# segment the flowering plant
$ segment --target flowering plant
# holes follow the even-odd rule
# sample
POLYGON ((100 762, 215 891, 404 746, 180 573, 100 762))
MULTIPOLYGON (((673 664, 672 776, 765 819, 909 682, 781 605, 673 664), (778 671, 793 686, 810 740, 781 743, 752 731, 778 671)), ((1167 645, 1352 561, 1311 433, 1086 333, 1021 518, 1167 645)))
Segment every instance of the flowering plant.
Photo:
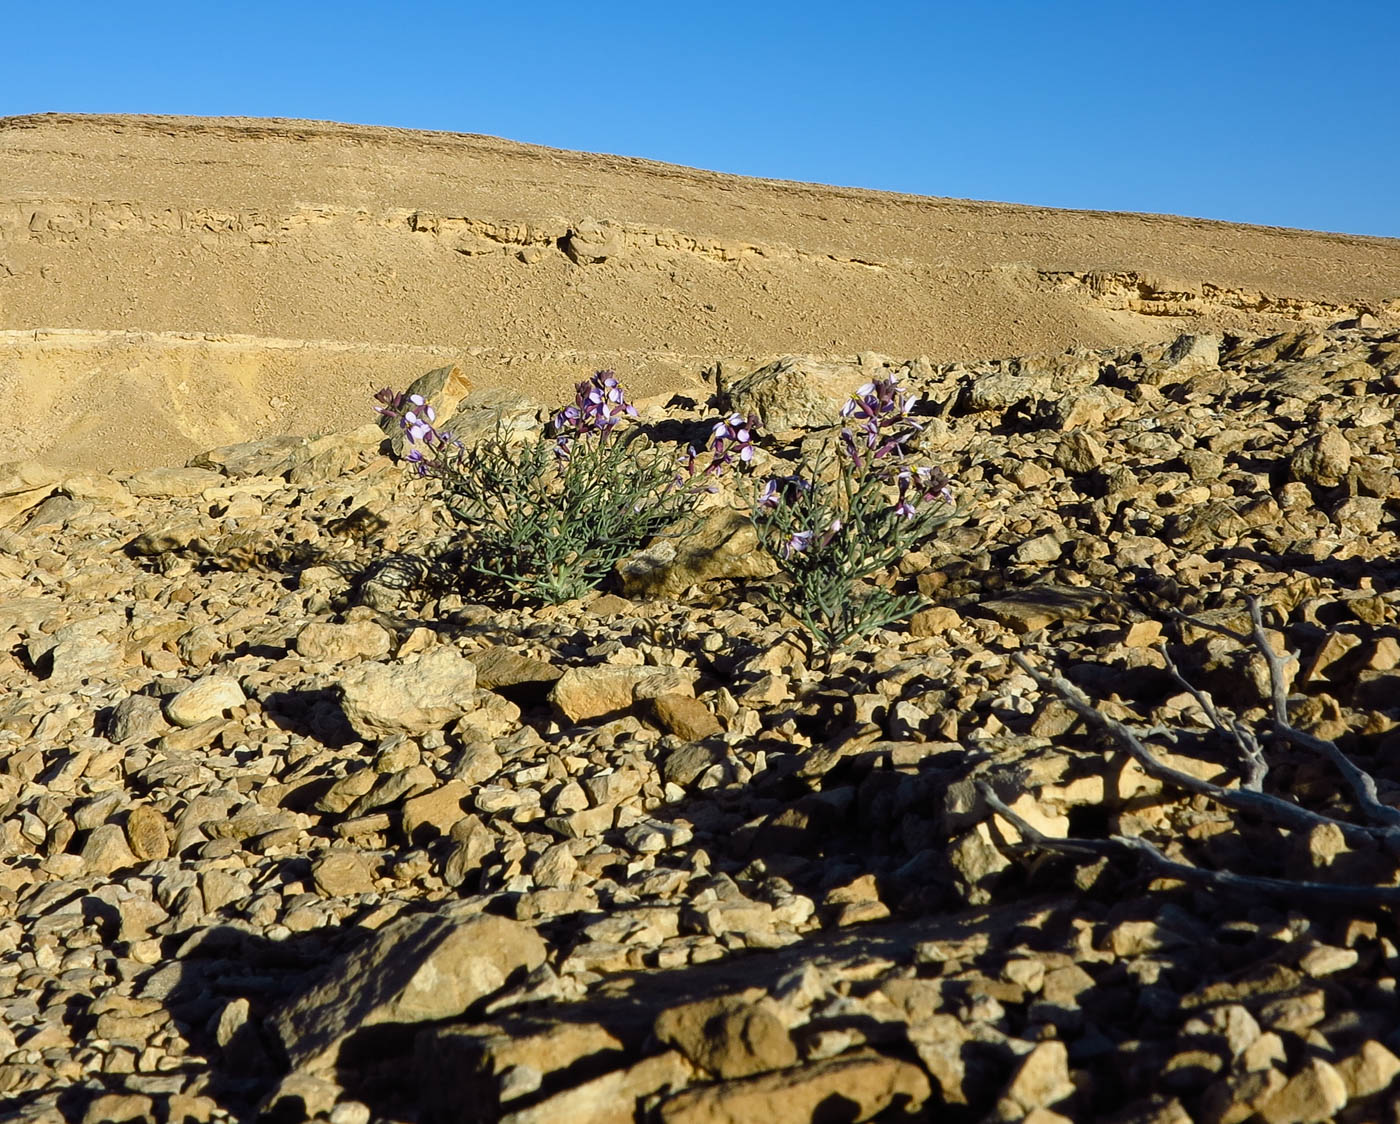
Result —
POLYGON ((502 432, 469 448, 449 433, 437 431, 432 407, 420 398, 381 390, 379 413, 396 419, 411 448, 406 458, 420 474, 441 480, 446 508, 469 530, 469 540, 462 552, 465 568, 482 582, 528 600, 557 603, 580 596, 599 585, 623 557, 693 512, 703 489, 694 484, 721 471, 736 458, 745 463, 754 455, 747 422, 732 430, 733 418, 716 426, 708 449, 708 464, 692 447, 679 465, 622 425, 638 415, 612 371, 601 371, 576 385, 575 402, 553 415, 547 436, 519 444, 509 444, 502 432))
POLYGON ((921 427, 910 415, 916 400, 890 378, 863 385, 840 412, 852 422, 841 430, 835 457, 828 447, 804 473, 766 480, 755 501, 753 520, 760 542, 792 583, 783 600, 821 648, 829 649, 906 618, 927 603, 918 595, 900 595, 869 583, 955 515, 951 484, 939 469, 912 463, 906 445, 921 427))

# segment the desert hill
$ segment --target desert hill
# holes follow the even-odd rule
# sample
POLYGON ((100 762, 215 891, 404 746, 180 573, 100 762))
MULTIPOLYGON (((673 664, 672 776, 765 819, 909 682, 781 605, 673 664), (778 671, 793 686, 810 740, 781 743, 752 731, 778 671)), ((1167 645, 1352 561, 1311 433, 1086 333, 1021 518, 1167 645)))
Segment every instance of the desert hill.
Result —
POLYGON ((0 119, 0 461, 28 456, 92 469, 178 463, 204 448, 268 434, 349 428, 366 420, 368 392, 452 360, 479 386, 509 386, 551 401, 594 368, 617 367, 640 395, 694 386, 717 360, 742 369, 784 354, 925 356, 936 362, 1166 342, 1182 332, 1208 330, 1254 335, 1400 310, 1400 241, 1146 215, 1065 211, 743 178, 621 157, 565 152, 486 137, 286 120, 47 115, 0 119))

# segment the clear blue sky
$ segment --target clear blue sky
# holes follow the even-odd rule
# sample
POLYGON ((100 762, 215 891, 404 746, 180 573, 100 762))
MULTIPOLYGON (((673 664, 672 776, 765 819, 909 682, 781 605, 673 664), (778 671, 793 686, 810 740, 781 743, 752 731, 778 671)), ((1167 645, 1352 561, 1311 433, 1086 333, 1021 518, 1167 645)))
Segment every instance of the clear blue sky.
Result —
POLYGON ((0 115, 55 111, 300 117, 487 134, 572 149, 625 154, 737 173, 938 195, 1080 208, 1158 212, 1355 233, 1400 236, 1400 0, 1162 0, 1018 0, 1014 2, 715 0, 692 3, 427 3, 317 2, 175 3, 78 0, 12 14, 0 79, 0 115))

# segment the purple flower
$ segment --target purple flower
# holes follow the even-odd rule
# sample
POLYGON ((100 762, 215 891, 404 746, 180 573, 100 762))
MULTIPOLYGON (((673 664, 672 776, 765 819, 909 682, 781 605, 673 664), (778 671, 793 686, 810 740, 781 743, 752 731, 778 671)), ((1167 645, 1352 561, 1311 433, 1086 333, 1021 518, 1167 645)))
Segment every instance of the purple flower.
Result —
POLYGON ((712 475, 718 475, 737 458, 740 463, 747 464, 751 463, 755 454, 753 434, 759 425, 758 419, 751 415, 746 417, 735 412, 713 425, 709 449, 712 459, 705 471, 712 475))
POLYGON ((613 428, 624 418, 638 416, 635 407, 628 403, 619 382, 611 371, 600 371, 575 386, 575 402, 558 412, 551 421, 555 437, 608 436, 613 428))
POLYGON ((814 536, 811 530, 794 532, 788 540, 782 545, 781 550, 784 558, 789 558, 795 554, 805 552, 809 547, 814 536))
POLYGON ((375 408, 379 414, 395 419, 410 446, 405 458, 420 476, 439 475, 445 471, 443 456, 449 447, 461 447, 460 441, 450 432, 440 432, 435 428, 436 410, 422 395, 397 392, 385 387, 373 396, 381 404, 375 408), (424 453, 425 448, 432 456, 424 453))
POLYGON ((812 487, 811 483, 798 476, 784 476, 786 477, 769 478, 763 485, 757 503, 760 508, 767 510, 775 510, 782 502, 792 502, 800 495, 811 491, 812 487))
MULTIPOLYGON (((417 404, 419 410, 410 410, 404 413, 400 424, 409 441, 415 444, 435 434, 433 427, 435 412, 432 406, 424 404, 420 400, 417 404)), ((413 398, 419 398, 416 394, 413 398)))
POLYGON ((909 416, 918 398, 903 392, 893 377, 865 384, 842 407, 841 416, 852 419, 858 423, 841 431, 841 439, 845 452, 857 468, 865 467, 867 451, 872 461, 901 456, 906 443, 922 427, 909 416))

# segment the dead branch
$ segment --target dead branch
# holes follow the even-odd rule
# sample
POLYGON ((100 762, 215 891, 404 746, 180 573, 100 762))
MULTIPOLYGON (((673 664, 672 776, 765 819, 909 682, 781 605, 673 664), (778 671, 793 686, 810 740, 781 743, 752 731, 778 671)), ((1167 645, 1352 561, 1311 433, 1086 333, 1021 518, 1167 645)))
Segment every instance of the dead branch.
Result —
POLYGON ((1265 658, 1269 671, 1273 708, 1273 725, 1276 732, 1298 746, 1327 757, 1338 770, 1351 788, 1361 811, 1368 818, 1400 835, 1400 811, 1380 802, 1375 780, 1346 756, 1333 741, 1315 736, 1292 725, 1288 716, 1286 687, 1283 664, 1266 640, 1258 600, 1252 596, 1247 598, 1252 623, 1253 639, 1265 658))
POLYGON ((1103 714, 1076 688, 1062 677, 1045 674, 1037 669, 1020 653, 1015 653, 1014 662, 1041 685, 1054 691, 1068 706, 1092 725, 1106 732, 1136 760, 1148 775, 1231 808, 1252 814, 1291 830, 1309 832, 1320 826, 1336 826, 1351 847, 1365 847, 1378 838, 1400 850, 1400 828, 1377 825, 1359 825, 1333 819, 1269 794, 1248 789, 1228 789, 1175 769, 1158 760, 1145 746, 1131 728, 1103 714))
POLYGON ((1062 839, 1044 835, 1007 806, 985 781, 978 780, 977 787, 990 808, 1013 825, 1022 837, 1021 846, 1074 855, 1113 858, 1126 855, 1141 860, 1160 875, 1215 890, 1281 896, 1296 900, 1303 898, 1325 904, 1400 906, 1400 887, 1352 886, 1241 875, 1230 872, 1212 871, 1170 859, 1148 841, 1140 838, 1116 835, 1104 840, 1062 839))
MULTIPOLYGON (((1251 621, 1251 633, 1247 636, 1174 609, 1172 615, 1182 621, 1256 648, 1265 660, 1269 675, 1274 733, 1299 747, 1327 758, 1341 774, 1352 791, 1360 811, 1367 819, 1388 830, 1375 833, 1393 848, 1400 849, 1400 810, 1381 803, 1374 779, 1346 756, 1333 741, 1316 737, 1292 725, 1288 716, 1288 699, 1284 660, 1273 649, 1265 633, 1260 606, 1257 597, 1247 596, 1246 601, 1251 621)), ((1168 660, 1169 670, 1200 703, 1201 694, 1185 682, 1168 660)), ((1254 769, 1252 763, 1249 774, 1245 779, 1246 787, 1253 787, 1254 769)), ((1210 708, 1205 712, 1215 722, 1210 708)))
POLYGON ((1185 678, 1163 645, 1159 650, 1166 663, 1167 670, 1181 687, 1196 701, 1216 731, 1236 744, 1244 761, 1244 773, 1241 784, 1245 789, 1260 792, 1269 769, 1262 748, 1251 730, 1233 716, 1226 722, 1208 693, 1196 687, 1185 678))

